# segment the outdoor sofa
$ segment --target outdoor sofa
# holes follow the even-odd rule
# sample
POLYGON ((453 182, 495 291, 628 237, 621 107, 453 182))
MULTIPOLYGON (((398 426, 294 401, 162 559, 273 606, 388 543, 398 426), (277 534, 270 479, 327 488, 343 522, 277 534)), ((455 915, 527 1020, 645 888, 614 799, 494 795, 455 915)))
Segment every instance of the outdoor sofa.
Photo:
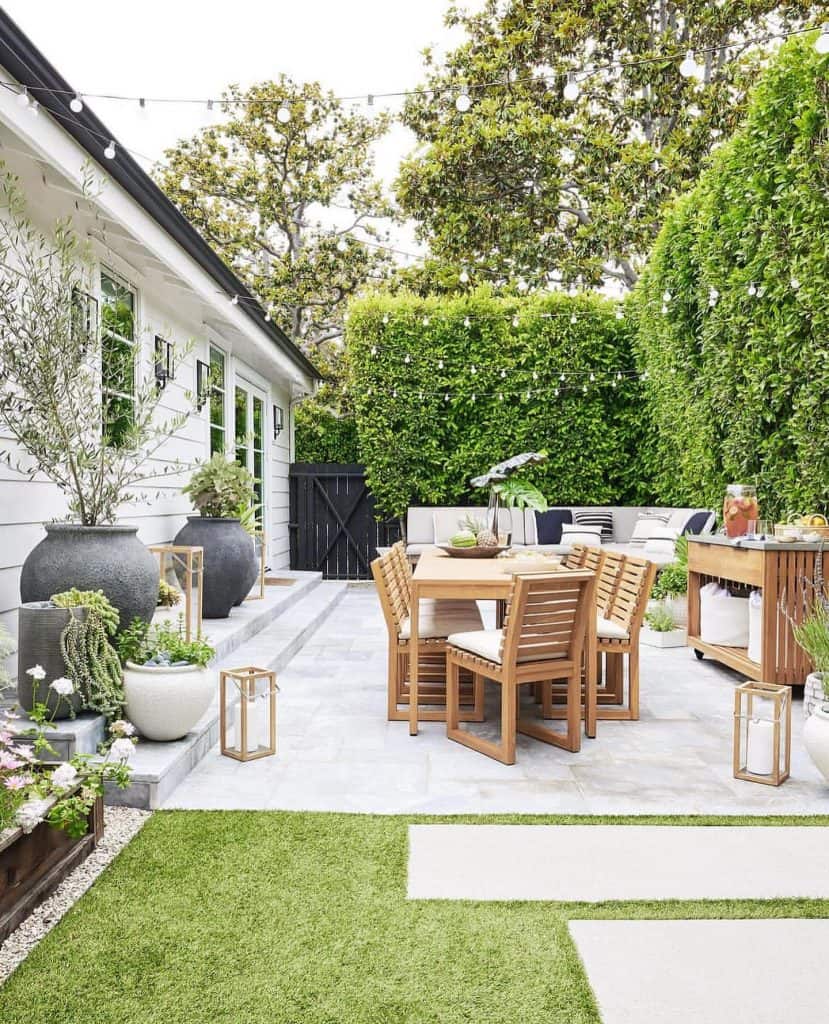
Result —
MULTIPOLYGON (((501 509, 499 531, 511 533, 511 545, 552 553, 566 554, 573 543, 585 542, 585 531, 592 531, 587 543, 601 544, 604 549, 645 557, 659 565, 673 561, 673 538, 682 534, 702 534, 712 532, 716 517, 712 510, 697 508, 616 507, 554 506, 544 513, 515 509, 501 509)), ((415 562, 424 548, 448 542, 450 537, 459 530, 467 516, 484 522, 487 511, 485 507, 433 507, 413 506, 408 508, 406 528, 406 553, 415 562)))

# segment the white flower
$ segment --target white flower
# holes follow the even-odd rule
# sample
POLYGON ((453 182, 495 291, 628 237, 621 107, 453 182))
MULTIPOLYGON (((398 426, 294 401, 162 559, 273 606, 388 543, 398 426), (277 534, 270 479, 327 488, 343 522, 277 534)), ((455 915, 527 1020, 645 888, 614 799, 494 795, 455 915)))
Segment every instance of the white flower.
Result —
POLYGON ((50 685, 59 695, 66 696, 74 693, 74 685, 70 679, 65 677, 61 677, 54 680, 50 685))
POLYGON ((110 726, 110 732, 115 736, 124 737, 124 736, 128 737, 135 734, 135 727, 129 721, 121 719, 113 722, 110 726))
POLYGON ((76 782, 78 774, 75 768, 70 763, 61 763, 54 771, 51 777, 51 784, 54 789, 63 790, 68 789, 76 782))
POLYGON ((124 738, 118 738, 112 744, 110 748, 110 754, 114 759, 126 762, 131 758, 134 751, 134 745, 131 740, 124 738))
POLYGON ((37 664, 25 672, 37 681, 41 681, 46 677, 46 672, 40 664, 37 664))
POLYGON ((51 802, 46 799, 34 799, 25 802, 17 809, 16 816, 16 821, 19 827, 26 833, 32 832, 36 826, 42 822, 51 802))

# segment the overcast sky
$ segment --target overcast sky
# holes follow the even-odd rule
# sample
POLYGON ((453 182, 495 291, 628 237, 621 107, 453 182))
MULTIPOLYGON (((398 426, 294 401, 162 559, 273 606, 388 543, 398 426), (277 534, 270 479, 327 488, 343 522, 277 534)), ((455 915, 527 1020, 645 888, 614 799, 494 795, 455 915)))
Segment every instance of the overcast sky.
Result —
MULTIPOLYGON (((48 0, 8 0, 4 8, 79 92, 200 98, 219 95, 230 81, 248 85, 284 72, 297 80, 318 80, 338 95, 373 94, 414 87, 422 78, 421 50, 428 45, 449 49, 462 37, 442 26, 448 0, 301 0, 297 3, 238 0, 220 4, 212 0, 146 0, 138 5, 111 0, 79 0, 78 4, 48 0)), ((143 114, 137 104, 92 100, 90 104, 126 147, 154 160, 179 138, 186 137, 208 122, 206 109, 200 106, 149 104, 143 114)), ((391 182, 400 158, 412 148, 413 137, 398 125, 378 148, 376 165, 384 181, 391 182)), ((410 230, 396 231, 397 244, 413 249, 410 230)))

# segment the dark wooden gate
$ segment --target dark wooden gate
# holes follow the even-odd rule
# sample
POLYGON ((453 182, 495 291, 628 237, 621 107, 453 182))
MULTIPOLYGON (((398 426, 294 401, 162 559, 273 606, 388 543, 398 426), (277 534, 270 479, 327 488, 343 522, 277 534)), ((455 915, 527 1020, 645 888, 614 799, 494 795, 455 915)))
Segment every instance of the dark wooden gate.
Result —
POLYGON ((290 545, 292 569, 321 571, 326 579, 370 579, 370 562, 376 555, 377 547, 389 546, 401 538, 399 520, 376 521, 374 499, 366 487, 364 467, 358 464, 329 464, 295 463, 290 466, 290 545))

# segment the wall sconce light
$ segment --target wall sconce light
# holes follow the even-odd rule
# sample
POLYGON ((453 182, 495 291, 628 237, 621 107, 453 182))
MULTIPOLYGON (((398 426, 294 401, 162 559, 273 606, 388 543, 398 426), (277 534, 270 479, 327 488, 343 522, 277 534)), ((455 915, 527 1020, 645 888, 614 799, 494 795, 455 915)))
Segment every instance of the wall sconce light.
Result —
POLYGON ((196 362, 196 406, 198 411, 201 411, 210 396, 210 368, 208 363, 197 359, 196 362))
POLYGON ((273 438, 277 439, 284 427, 284 413, 282 408, 277 405, 273 405, 273 438))
POLYGON ((174 375, 173 358, 173 345, 169 342, 159 336, 155 336, 155 378, 158 389, 162 390, 166 385, 169 380, 173 379, 174 375))
POLYGON ((72 313, 70 326, 73 340, 77 337, 81 342, 82 351, 85 354, 91 341, 96 337, 98 320, 98 304, 97 299, 78 288, 72 288, 72 313))

